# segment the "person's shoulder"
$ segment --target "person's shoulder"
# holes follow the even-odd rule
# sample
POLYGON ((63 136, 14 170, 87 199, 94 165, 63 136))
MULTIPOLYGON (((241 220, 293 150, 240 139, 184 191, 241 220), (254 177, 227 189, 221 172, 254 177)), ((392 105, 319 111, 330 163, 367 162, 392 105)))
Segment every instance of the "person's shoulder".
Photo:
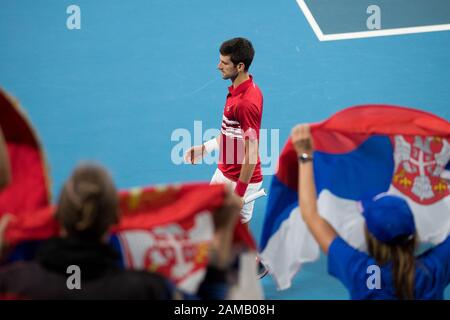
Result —
POLYGON ((416 294, 425 299, 442 299, 443 291, 450 281, 450 237, 447 237, 443 242, 427 250, 417 257, 416 262, 416 294))
POLYGON ((253 80, 249 86, 246 91, 246 95, 250 95, 250 96, 262 98, 263 96, 262 90, 260 88, 253 80))
POLYGON ((366 253, 354 247, 342 238, 338 236, 331 243, 328 250, 328 273, 340 280, 351 294, 352 297, 357 296, 365 296, 367 275, 368 267, 374 264, 374 260, 366 253))
POLYGON ((418 258, 428 264, 433 263, 450 262, 450 236, 446 236, 448 237, 443 241, 435 246, 431 248, 430 248, 421 254, 418 258))
POLYGON ((450 235, 447 235, 447 237, 444 241, 437 245, 437 247, 446 248, 448 251, 450 248, 450 235))
POLYGON ((239 101, 236 105, 237 109, 241 111, 244 110, 249 110, 256 109, 257 107, 255 103, 250 99, 246 97, 242 98, 244 99, 239 100, 239 101))
POLYGON ((249 88, 242 96, 237 103, 237 109, 242 112, 242 111, 246 111, 260 113, 262 112, 262 106, 263 100, 262 93, 258 90, 253 89, 249 88))
POLYGON ((446 252, 450 255, 450 236, 447 236, 443 241, 436 245, 430 248, 424 252, 418 257, 423 258, 425 258, 431 255, 433 255, 437 253, 446 252))
POLYGON ((345 240, 338 235, 331 243, 328 250, 328 255, 331 259, 340 260, 353 261, 354 264, 357 260, 362 263, 365 264, 372 259, 367 253, 352 246, 345 240))
POLYGON ((351 251, 356 251, 358 250, 353 247, 346 241, 341 237, 340 236, 336 236, 330 244, 329 248, 329 252, 332 251, 348 250, 351 251))

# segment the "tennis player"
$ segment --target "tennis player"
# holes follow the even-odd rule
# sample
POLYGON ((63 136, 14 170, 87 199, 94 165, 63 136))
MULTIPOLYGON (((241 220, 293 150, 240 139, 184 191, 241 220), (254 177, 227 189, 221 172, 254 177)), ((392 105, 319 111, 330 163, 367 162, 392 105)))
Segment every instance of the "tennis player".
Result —
MULTIPOLYGON (((192 147, 186 152, 185 159, 188 163, 196 164, 206 154, 219 149, 219 163, 210 183, 224 183, 232 186, 236 194, 243 198, 247 197, 256 192, 261 188, 263 178, 262 177, 258 146, 263 107, 263 96, 260 90, 249 73, 249 68, 252 62, 255 52, 251 42, 243 38, 234 38, 223 43, 220 48, 220 59, 218 67, 223 79, 231 81, 224 107, 221 128, 221 134, 201 145, 192 147)), ((247 224, 252 217, 254 205, 253 201, 243 205, 241 212, 241 222, 247 224)))
MULTIPOLYGON (((220 58, 218 67, 223 79, 231 81, 224 107, 221 128, 221 134, 201 145, 192 147, 185 153, 185 161, 195 165, 206 154, 219 149, 219 163, 210 183, 223 183, 231 185, 237 195, 244 199, 257 193, 263 182, 258 148, 259 144, 259 138, 263 108, 263 96, 261 91, 254 81, 252 75, 248 72, 253 59, 255 51, 251 42, 244 38, 233 38, 222 43, 220 50, 220 58)), ((254 201, 244 203, 240 213, 242 223, 247 226, 253 215, 254 201)), ((268 272, 267 268, 261 263, 260 259, 256 257, 258 267, 257 274, 260 278, 264 277, 268 272)))

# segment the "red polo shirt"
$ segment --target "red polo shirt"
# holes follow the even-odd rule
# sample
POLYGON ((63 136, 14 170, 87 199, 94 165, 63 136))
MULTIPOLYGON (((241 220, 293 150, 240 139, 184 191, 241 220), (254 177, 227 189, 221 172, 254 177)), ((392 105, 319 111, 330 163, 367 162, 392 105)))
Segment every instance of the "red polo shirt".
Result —
MULTIPOLYGON (((223 115, 221 131, 219 164, 218 167, 227 178, 236 182, 240 175, 241 167, 244 157, 245 152, 244 147, 244 139, 257 139, 259 142, 259 136, 263 107, 263 97, 260 90, 253 81, 252 75, 249 80, 242 83, 237 87, 230 86, 225 105, 223 115)), ((262 181, 260 158, 258 154, 257 163, 252 176, 250 183, 256 183, 262 181)))

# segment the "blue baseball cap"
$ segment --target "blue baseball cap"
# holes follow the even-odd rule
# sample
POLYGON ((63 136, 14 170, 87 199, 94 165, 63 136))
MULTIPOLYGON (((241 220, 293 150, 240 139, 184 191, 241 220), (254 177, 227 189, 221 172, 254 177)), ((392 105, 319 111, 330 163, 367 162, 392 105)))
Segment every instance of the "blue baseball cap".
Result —
POLYGON ((369 200, 363 200, 362 202, 363 212, 368 230, 379 241, 390 244, 405 240, 414 235, 416 230, 413 214, 407 202, 402 198, 397 196, 384 194, 380 194, 369 200))

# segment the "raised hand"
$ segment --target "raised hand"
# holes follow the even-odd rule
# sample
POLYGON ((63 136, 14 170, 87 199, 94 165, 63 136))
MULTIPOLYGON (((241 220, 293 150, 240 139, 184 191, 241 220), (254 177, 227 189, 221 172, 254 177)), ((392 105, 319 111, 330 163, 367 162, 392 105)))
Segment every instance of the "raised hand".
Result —
POLYGON ((313 144, 309 124, 299 124, 292 129, 291 134, 291 140, 296 151, 298 155, 305 153, 311 155, 313 151, 313 144))

